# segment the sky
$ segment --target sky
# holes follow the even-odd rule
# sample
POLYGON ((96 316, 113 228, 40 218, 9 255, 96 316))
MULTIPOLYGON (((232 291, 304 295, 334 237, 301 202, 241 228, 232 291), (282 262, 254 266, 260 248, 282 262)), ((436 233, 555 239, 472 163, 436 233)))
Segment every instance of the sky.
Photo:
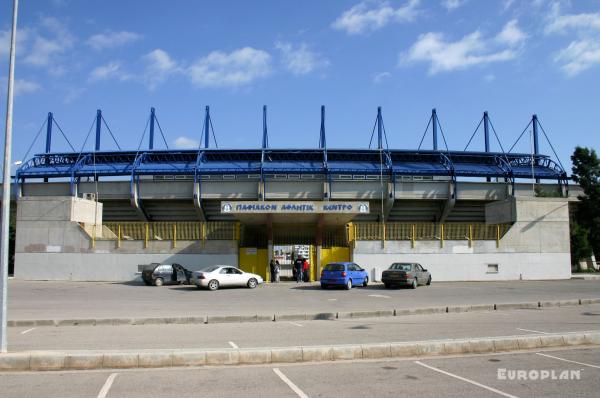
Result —
MULTIPOLYGON (((110 0, 21 0, 18 19, 13 160, 22 160, 50 110, 74 147, 79 151, 99 108, 122 149, 138 149, 151 108, 155 108, 169 148, 198 148, 205 108, 209 104, 218 148, 260 148, 262 129, 262 105, 267 105, 270 148, 313 148, 318 146, 321 104, 326 106, 327 145, 331 148, 368 148, 378 105, 382 108, 389 149, 410 149, 418 147, 432 110, 436 108, 449 150, 463 150, 483 114, 487 110, 505 151, 510 148, 535 112, 566 169, 570 171, 570 156, 576 144, 600 149, 598 117, 600 105, 600 0, 398 0, 334 1, 300 0, 274 1, 110 0)), ((3 144, 12 0, 0 3, 0 114, 3 144)), ((71 150, 56 128, 52 143, 52 151, 71 150)), ((531 153, 529 129, 512 151, 531 153)), ((27 157, 44 151, 45 132, 41 133, 27 157)), ((104 128, 101 148, 108 151, 117 147, 104 128)), ((480 129, 468 149, 483 150, 483 133, 480 129)), ((539 145, 542 153, 553 155, 544 138, 539 145)), ((432 148, 430 131, 422 148, 432 148)), ((155 148, 166 147, 157 135, 155 148)), ((494 137, 491 150, 501 150, 494 137)), ((94 148, 91 137, 84 148, 94 148)), ((149 144, 146 132, 141 148, 149 144)))

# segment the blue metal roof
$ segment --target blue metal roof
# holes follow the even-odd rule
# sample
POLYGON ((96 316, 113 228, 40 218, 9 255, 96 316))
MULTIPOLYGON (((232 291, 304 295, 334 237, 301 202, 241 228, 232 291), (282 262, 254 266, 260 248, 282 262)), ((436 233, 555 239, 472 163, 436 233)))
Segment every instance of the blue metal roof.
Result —
POLYGON ((131 176, 132 180, 139 175, 190 175, 197 179, 203 175, 228 174, 255 174, 259 175, 284 173, 295 174, 336 174, 440 176, 448 177, 477 177, 504 178, 512 181, 516 178, 556 180, 566 184, 567 176, 564 170, 546 155, 517 154, 513 153, 415 150, 317 149, 255 149, 249 150, 203 149, 199 150, 105 151, 76 153, 48 153, 38 154, 23 164, 16 173, 16 178, 20 181, 33 178, 70 178, 73 183, 82 177, 131 176))

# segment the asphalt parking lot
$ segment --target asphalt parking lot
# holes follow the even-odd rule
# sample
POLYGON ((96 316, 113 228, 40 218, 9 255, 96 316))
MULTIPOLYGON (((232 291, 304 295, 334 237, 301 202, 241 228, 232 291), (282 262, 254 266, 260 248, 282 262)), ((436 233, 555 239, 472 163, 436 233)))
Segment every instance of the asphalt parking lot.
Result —
POLYGON ((470 304, 490 304, 554 300, 595 298, 600 297, 600 281, 590 280, 485 282, 454 282, 434 283, 430 286, 416 289, 384 289, 382 284, 370 284, 367 288, 358 287, 348 291, 341 289, 320 289, 318 283, 306 284, 285 283, 263 285, 254 290, 234 288, 211 292, 186 285, 155 287, 144 286, 141 282, 121 283, 87 282, 32 281, 9 280, 8 320, 140 317, 195 316, 321 312, 376 310, 470 304))
POLYGON ((387 397, 411 396, 430 397, 458 397, 471 396, 494 397, 597 397, 600 383, 600 347, 586 349, 541 351, 513 354, 503 354, 400 360, 323 363, 310 363, 294 365, 232 367, 226 368, 213 367, 177 369, 154 369, 150 370, 23 373, 0 373, 0 389, 3 397, 41 396, 48 397, 145 397, 255 397, 347 397, 364 396, 387 397))
POLYGON ((452 339, 593 331, 600 330, 600 305, 571 306, 501 311, 489 311, 352 319, 239 323, 96 326, 72 326, 12 327, 8 329, 9 350, 13 352, 36 350, 88 350, 147 349, 206 349, 276 347, 378 343, 446 339, 452 339))

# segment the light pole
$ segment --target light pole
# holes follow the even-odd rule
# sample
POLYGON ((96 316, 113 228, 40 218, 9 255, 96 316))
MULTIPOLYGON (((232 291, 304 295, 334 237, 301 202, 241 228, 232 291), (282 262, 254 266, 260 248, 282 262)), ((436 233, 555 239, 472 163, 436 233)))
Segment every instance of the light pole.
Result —
POLYGON ((17 24, 18 4, 18 0, 13 0, 12 30, 10 47, 9 66, 7 97, 7 106, 5 132, 5 137, 3 181, 2 214, 0 237, 0 330, 0 353, 7 353, 7 286, 9 255, 8 257, 9 241, 10 206, 11 166, 12 132, 14 85, 14 76, 17 24))

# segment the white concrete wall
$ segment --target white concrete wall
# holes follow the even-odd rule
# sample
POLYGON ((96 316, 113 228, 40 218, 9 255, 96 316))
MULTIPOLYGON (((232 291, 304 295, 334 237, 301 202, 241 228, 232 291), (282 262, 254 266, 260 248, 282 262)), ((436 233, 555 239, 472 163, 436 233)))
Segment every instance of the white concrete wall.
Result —
POLYGON ((433 279, 439 281, 477 281, 535 279, 566 279, 571 277, 568 212, 568 200, 550 198, 520 199, 516 201, 517 221, 502 239, 498 248, 495 241, 474 241, 472 247, 468 247, 468 241, 446 241, 442 249, 439 241, 417 241, 413 249, 410 241, 388 241, 383 248, 381 241, 357 241, 353 254, 354 261, 370 271, 373 279, 378 280, 382 271, 394 262, 418 262, 431 271, 433 279), (488 264, 498 264, 498 273, 487 273, 488 264))
POLYGON ((27 280, 62 280, 85 281, 131 281, 139 278, 138 269, 138 264, 148 264, 153 262, 166 263, 178 263, 191 270, 197 270, 206 266, 219 264, 238 265, 238 253, 220 254, 197 254, 135 253, 123 254, 90 252, 92 253, 16 253, 15 278, 27 280))

